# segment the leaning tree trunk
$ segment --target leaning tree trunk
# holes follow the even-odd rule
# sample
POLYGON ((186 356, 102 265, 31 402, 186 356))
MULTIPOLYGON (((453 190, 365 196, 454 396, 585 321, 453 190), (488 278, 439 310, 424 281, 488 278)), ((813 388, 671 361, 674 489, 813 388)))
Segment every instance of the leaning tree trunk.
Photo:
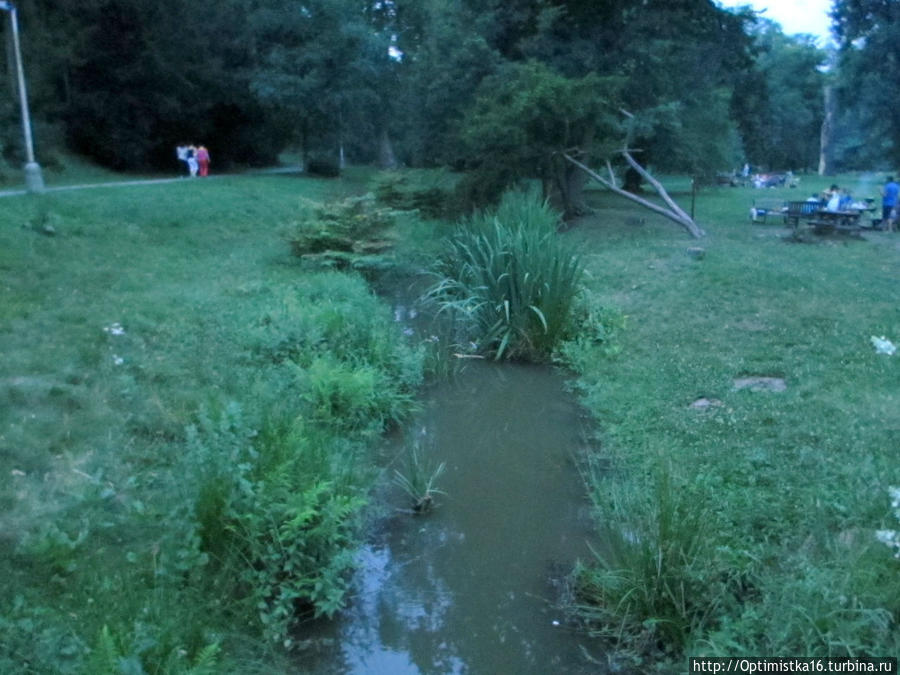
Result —
POLYGON ((611 164, 607 161, 608 179, 600 175, 567 154, 562 155, 566 160, 580 169, 589 176, 614 192, 651 210, 677 223, 684 228, 695 238, 700 238, 706 234, 696 224, 691 217, 680 208, 668 194, 663 186, 654 178, 632 157, 628 151, 624 149, 621 153, 631 167, 641 175, 655 190, 666 204, 668 209, 653 203, 618 186, 611 164))

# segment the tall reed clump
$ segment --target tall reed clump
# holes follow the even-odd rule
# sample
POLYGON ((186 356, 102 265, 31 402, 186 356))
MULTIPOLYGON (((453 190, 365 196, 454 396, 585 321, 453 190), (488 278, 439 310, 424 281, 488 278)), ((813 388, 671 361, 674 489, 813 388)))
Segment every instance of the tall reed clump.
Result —
POLYGON ((505 195, 496 210, 478 213, 462 223, 456 234, 450 239, 448 252, 437 268, 440 280, 427 296, 438 302, 441 311, 449 311, 464 320, 467 337, 474 340, 480 352, 492 355, 496 360, 545 361, 559 342, 571 334, 575 324, 573 311, 581 288, 584 267, 579 257, 555 233, 560 215, 533 193, 512 192, 505 195))

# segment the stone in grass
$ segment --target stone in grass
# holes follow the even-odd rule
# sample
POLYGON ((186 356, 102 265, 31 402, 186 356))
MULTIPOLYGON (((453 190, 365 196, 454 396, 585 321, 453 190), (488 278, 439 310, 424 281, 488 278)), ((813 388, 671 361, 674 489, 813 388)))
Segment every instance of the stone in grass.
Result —
POLYGON ((759 376, 736 378, 733 380, 734 390, 740 390, 747 389, 755 391, 784 392, 787 388, 784 378, 759 376))
POLYGON ((695 260, 702 260, 705 256, 705 249, 701 247, 689 247, 686 251, 688 256, 695 260))
POLYGON ((704 410, 717 407, 721 407, 723 405, 722 401, 714 398, 701 397, 690 404, 689 407, 693 409, 704 410))

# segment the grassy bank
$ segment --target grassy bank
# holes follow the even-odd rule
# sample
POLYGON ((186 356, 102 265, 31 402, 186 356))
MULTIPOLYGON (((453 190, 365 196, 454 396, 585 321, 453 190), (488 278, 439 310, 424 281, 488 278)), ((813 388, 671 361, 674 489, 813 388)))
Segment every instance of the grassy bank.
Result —
MULTIPOLYGON (((226 178, 3 199, 0 215, 0 354, 1 537, 0 670, 14 672, 272 672, 303 634, 292 625, 293 609, 328 614, 339 609, 358 519, 375 470, 369 451, 384 427, 404 417, 421 374, 423 354, 403 337, 360 277, 301 265, 286 240, 311 201, 358 194, 370 176, 353 172, 338 182, 283 176, 226 178)), ((897 298, 900 238, 886 232, 792 244, 779 224, 749 225, 746 213, 762 191, 726 187, 700 192, 696 212, 709 235, 696 243, 679 228, 603 192, 590 193, 597 211, 561 236, 579 251, 588 273, 588 307, 607 308, 614 339, 575 339, 562 350, 595 419, 600 450, 588 472, 600 535, 597 560, 584 561, 575 579, 586 629, 600 640, 585 642, 589 653, 646 671, 683 671, 685 655, 891 655, 900 651, 900 574, 891 550, 875 538, 876 530, 897 528, 887 488, 900 484, 897 441, 900 424, 897 356, 876 354, 870 336, 900 340, 897 298), (739 389, 737 379, 778 378, 783 391, 739 389)), ((447 228, 436 222, 403 232, 404 256, 417 265, 438 257, 447 228)), ((869 179, 855 175, 836 181, 853 187, 869 179)), ((826 186, 806 178, 802 195, 826 186)), ((797 191, 765 191, 764 195, 796 198, 797 191)))
POLYGON ((0 220, 0 263, 4 299, 0 309, 0 454, 2 521, 0 620, 0 670, 7 672, 271 672, 296 635, 291 625, 295 608, 328 615, 340 607, 356 522, 374 472, 370 449, 384 427, 407 413, 421 373, 421 353, 407 345, 385 309, 358 276, 306 269, 294 258, 284 237, 307 199, 322 200, 359 192, 368 177, 351 173, 347 179, 328 181, 272 176, 104 189, 4 199, 0 220))
MULTIPOLYGON (((811 243, 788 243, 781 224, 750 225, 746 214, 754 197, 800 198, 796 192, 721 187, 700 193, 697 216, 709 233, 705 241, 691 242, 674 225, 634 210, 608 194, 594 193, 597 212, 566 234, 586 252, 594 299, 627 315, 616 353, 585 347, 570 352, 584 400, 597 419, 603 449, 590 482, 603 544, 597 560, 588 562, 577 575, 589 629, 618 646, 618 659, 680 672, 686 655, 893 655, 900 651, 900 569, 889 548, 876 540, 875 530, 896 528, 887 488, 900 482, 900 410, 898 356, 877 355, 869 337, 883 335, 900 342, 900 314, 897 303, 900 241, 895 234, 867 233, 865 239, 817 238, 811 243), (787 387, 782 391, 741 390, 738 380, 753 377, 780 378, 787 387), (701 260, 686 254, 693 244, 706 249, 701 260)), ((806 179, 802 193, 825 187, 823 180, 806 179)), ((866 177, 848 176, 835 181, 853 187, 866 177)))

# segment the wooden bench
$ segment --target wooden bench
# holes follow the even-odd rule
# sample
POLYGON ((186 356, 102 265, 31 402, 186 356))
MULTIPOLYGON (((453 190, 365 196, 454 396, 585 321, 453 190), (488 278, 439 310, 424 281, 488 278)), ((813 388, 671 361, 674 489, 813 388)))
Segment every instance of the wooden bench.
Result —
POLYGON ((786 206, 784 200, 772 199, 755 199, 750 210, 750 218, 752 223, 767 222, 767 216, 781 216, 785 211, 786 206))
POLYGON ((785 223, 796 228, 799 224, 801 218, 806 219, 811 218, 821 207, 820 202, 806 201, 789 201, 785 203, 786 210, 783 211, 785 223))

